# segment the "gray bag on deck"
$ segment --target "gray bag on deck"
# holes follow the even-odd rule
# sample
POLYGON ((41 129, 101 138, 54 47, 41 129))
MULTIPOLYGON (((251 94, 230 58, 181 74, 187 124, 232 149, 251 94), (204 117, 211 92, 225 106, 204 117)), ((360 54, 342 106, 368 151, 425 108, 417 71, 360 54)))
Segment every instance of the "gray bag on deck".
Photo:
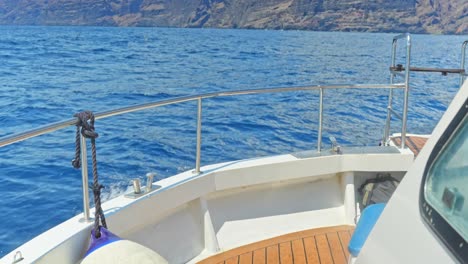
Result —
POLYGON ((364 209, 366 207, 369 205, 379 203, 387 203, 393 193, 398 186, 399 181, 394 178, 389 174, 382 174, 378 173, 376 178, 368 179, 359 187, 358 191, 362 197, 361 203, 364 209))

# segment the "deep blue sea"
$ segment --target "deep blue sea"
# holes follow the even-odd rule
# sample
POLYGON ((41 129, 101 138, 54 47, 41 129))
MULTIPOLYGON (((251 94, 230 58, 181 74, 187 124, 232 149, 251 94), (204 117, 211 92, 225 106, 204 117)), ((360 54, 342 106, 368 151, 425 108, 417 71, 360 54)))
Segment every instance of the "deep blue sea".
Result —
MULTIPOLYGON (((75 113, 87 109, 97 112, 175 97, 218 91, 321 84, 372 83, 388 83, 392 34, 340 33, 289 31, 143 28, 58 27, 6 27, 0 27, 0 137, 70 118, 75 113)), ((5 147, 0 149, 0 257, 42 232, 82 211, 81 172, 70 167, 74 152, 75 128, 63 130, 5 147)), ((316 148, 318 116, 318 93, 314 91, 208 99, 203 102, 203 126, 202 165, 312 149, 316 148)), ((96 121, 96 129, 100 136, 97 141, 100 180, 105 186, 103 198, 109 199, 126 191, 131 178, 143 178, 147 172, 158 172, 158 180, 192 168, 195 162, 196 102, 189 102, 96 121)), ((324 108, 324 147, 329 147, 328 136, 335 136, 341 145, 378 145, 382 135, 388 91, 384 90, 325 91, 324 108)), ((408 129, 412 133, 430 133, 457 91, 459 77, 436 74, 416 74, 411 76, 412 84, 410 99, 408 129)), ((458 68, 460 63, 460 48, 465 36, 415 35, 413 39, 413 66, 458 68)), ((397 91, 395 108, 401 109, 402 93, 397 91)), ((398 122, 393 122, 393 132, 398 132, 398 122)))

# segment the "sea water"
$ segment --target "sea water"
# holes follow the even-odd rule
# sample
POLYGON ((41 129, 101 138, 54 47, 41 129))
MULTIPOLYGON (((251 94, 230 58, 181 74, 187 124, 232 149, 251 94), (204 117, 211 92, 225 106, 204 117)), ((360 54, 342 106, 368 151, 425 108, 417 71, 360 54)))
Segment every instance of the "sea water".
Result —
MULTIPOLYGON (((69 118, 76 112, 87 110, 98 112, 176 97, 223 91, 322 84, 388 83, 392 34, 249 30, 78 27, 30 27, 2 26, 0 32, 0 138, 69 118)), ((75 128, 71 127, 0 149, 0 256, 61 222, 82 212, 81 172, 73 168, 75 128)), ((202 141, 202 165, 314 149, 317 143, 318 113, 318 92, 310 91, 217 98, 203 100, 202 141)), ((132 178, 143 178, 147 172, 156 172, 158 180, 192 168, 195 164, 197 102, 188 102, 96 121, 98 165, 100 181, 104 186, 103 200, 110 199, 126 191, 132 178)), ((388 90, 354 90, 326 90, 324 94, 324 148, 330 147, 329 136, 335 136, 341 145, 377 145, 381 140, 387 105, 388 90)), ((442 76, 438 74, 412 74, 409 107, 408 132, 429 135, 458 89, 458 76, 442 76)), ((412 62, 414 66, 459 68, 462 36, 415 35, 413 39, 412 62)), ((403 93, 395 91, 395 109, 401 112, 403 93)), ((392 131, 397 133, 401 126, 399 120, 392 120, 392 131)), ((404 56, 399 56, 398 63, 403 63, 404 56)))

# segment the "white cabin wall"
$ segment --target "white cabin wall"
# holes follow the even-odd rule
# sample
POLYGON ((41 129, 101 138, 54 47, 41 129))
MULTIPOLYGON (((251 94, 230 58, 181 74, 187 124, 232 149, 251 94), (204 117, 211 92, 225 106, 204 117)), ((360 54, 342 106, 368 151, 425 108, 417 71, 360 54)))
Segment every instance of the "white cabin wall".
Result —
POLYGON ((419 207, 419 194, 422 175, 425 164, 425 159, 427 159, 429 154, 426 150, 432 147, 431 141, 428 141, 416 160, 412 169, 406 175, 387 205, 366 241, 355 263, 369 264, 376 263, 388 264, 399 263, 456 263, 456 261, 442 244, 442 243, 427 226, 424 222, 420 214, 419 207))
POLYGON ((355 263, 362 264, 382 263, 382 264, 405 263, 456 263, 458 262, 449 250, 426 223, 423 219, 420 210, 420 194, 424 171, 432 151, 440 138, 461 107, 464 107, 465 101, 468 97, 468 81, 464 85, 460 90, 434 130, 432 136, 427 142, 423 148, 384 210, 366 241, 355 263))

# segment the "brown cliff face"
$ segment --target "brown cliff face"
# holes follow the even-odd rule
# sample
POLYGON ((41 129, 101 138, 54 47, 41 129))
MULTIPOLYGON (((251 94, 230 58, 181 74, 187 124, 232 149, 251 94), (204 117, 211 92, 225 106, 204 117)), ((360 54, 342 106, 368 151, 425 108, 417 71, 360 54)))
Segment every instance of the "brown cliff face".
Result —
POLYGON ((464 0, 345 0, 0 0, 0 24, 57 25, 93 25, 116 26, 158 26, 181 27, 253 28, 288 29, 300 29, 330 31, 401 32, 468 34, 468 1, 464 0))
POLYGON ((416 6, 417 16, 421 18, 422 26, 429 32, 440 33, 463 34, 468 34, 468 0, 452 0, 448 1, 440 0, 419 0, 416 6))

